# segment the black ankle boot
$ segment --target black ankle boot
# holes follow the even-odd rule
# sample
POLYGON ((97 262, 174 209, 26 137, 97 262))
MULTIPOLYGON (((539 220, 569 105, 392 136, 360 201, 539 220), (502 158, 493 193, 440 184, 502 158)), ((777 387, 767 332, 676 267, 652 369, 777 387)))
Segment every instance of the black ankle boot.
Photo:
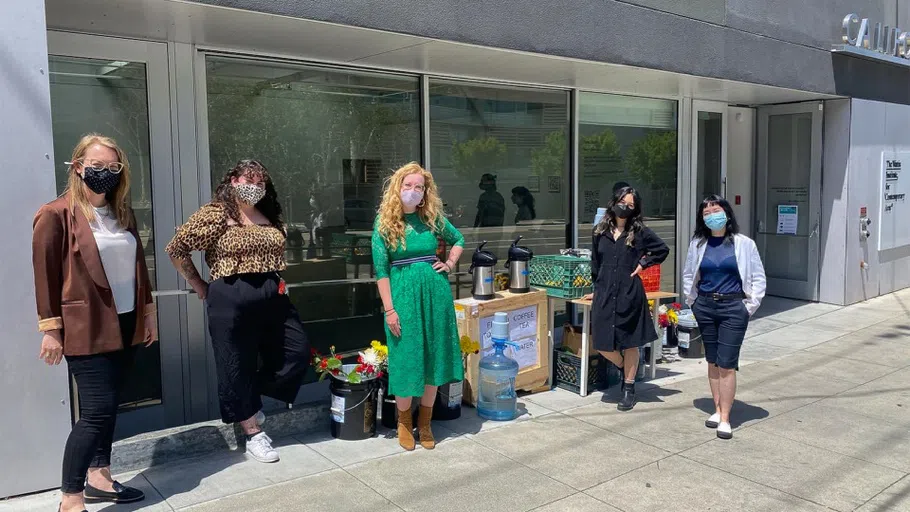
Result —
POLYGON ((635 401, 635 396, 634 383, 628 383, 623 380, 622 389, 622 396, 616 408, 620 411, 629 411, 634 407, 635 401))

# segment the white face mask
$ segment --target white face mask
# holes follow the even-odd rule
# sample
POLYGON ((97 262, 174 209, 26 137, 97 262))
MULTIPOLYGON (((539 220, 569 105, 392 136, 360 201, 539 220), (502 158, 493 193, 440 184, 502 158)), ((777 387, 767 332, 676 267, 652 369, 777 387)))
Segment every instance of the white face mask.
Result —
POLYGON ((250 206, 254 206, 263 199, 266 193, 265 188, 253 184, 243 183, 234 184, 234 190, 239 200, 244 203, 250 206))
POLYGON ((406 207, 411 208, 416 208, 421 202, 424 196, 423 192, 412 190, 402 190, 401 193, 401 198, 402 202, 406 207))

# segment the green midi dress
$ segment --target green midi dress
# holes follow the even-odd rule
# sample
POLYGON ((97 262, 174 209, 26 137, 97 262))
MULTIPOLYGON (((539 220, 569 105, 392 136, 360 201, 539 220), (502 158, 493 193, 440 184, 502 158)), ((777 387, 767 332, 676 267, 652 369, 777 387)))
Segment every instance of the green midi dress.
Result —
POLYGON ((464 246, 464 238, 448 220, 443 220, 439 229, 435 230, 423 222, 417 214, 405 214, 405 243, 391 250, 375 226, 372 237, 372 255, 377 280, 389 277, 393 306, 400 319, 401 337, 394 336, 385 325, 389 357, 389 393, 396 396, 407 397, 423 396, 425 385, 440 385, 463 380, 463 369, 452 294, 447 273, 436 273, 429 262, 421 262, 400 266, 391 265, 394 261, 435 255, 438 243, 437 235, 450 246, 464 246))

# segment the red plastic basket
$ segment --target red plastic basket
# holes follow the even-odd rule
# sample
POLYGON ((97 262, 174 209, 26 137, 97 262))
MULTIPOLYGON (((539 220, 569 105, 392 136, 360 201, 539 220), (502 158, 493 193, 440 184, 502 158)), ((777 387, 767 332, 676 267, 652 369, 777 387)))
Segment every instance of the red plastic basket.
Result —
POLYGON ((655 292, 660 290, 660 284, 661 278, 660 265, 655 265, 641 271, 639 275, 642 280, 646 292, 655 292))

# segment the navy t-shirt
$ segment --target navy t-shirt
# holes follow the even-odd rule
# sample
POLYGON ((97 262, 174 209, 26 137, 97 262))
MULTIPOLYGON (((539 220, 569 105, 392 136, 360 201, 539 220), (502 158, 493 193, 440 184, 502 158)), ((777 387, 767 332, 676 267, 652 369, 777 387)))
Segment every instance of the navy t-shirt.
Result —
POLYGON ((743 293, 741 277, 740 277, 733 243, 725 243, 725 237, 710 237, 707 242, 707 246, 699 269, 700 275, 700 280, 698 284, 698 292, 703 293, 734 294, 743 293))

